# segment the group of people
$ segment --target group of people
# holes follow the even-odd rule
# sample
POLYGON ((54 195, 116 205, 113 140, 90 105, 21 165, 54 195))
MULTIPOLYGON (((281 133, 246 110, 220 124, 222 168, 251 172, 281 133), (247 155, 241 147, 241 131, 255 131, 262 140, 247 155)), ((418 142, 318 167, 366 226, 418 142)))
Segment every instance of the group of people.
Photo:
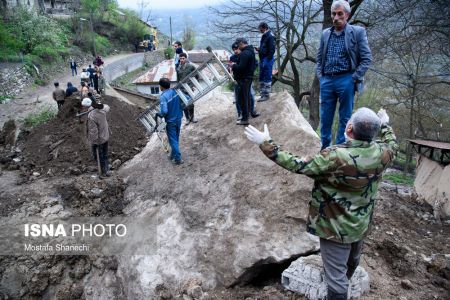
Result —
POLYGON ((233 43, 231 47, 234 54, 230 57, 230 61, 228 67, 233 74, 234 78, 237 83, 234 88, 236 108, 238 116, 236 125, 248 125, 250 115, 253 119, 261 115, 255 109, 255 93, 252 85, 254 77, 254 73, 258 65, 260 70, 259 75, 260 97, 257 102, 269 101, 272 83, 272 70, 274 61, 275 47, 275 38, 267 23, 261 22, 258 27, 262 35, 259 47, 254 47, 248 44, 246 38, 239 38, 233 43), (259 65, 255 57, 255 50, 259 57, 259 65))
MULTIPOLYGON (((372 59, 365 28, 348 24, 351 9, 347 0, 335 0, 331 7, 332 27, 324 30, 321 37, 317 58, 317 75, 320 81, 321 152, 313 157, 298 157, 285 150, 271 139, 267 125, 261 131, 250 125, 245 128, 245 134, 249 140, 256 143, 267 157, 282 167, 295 173, 305 175, 314 179, 314 184, 307 225, 308 232, 319 237, 321 253, 327 287, 327 300, 347 300, 349 282, 359 264, 365 236, 368 234, 374 211, 376 193, 384 171, 394 159, 398 147, 394 133, 389 124, 389 116, 383 108, 377 113, 368 108, 360 108, 353 113, 355 92, 362 91, 363 78, 371 63, 372 59), (339 123, 335 145, 331 146, 331 131, 335 110, 339 101, 339 123), (381 131, 381 139, 376 139, 381 131)), ((255 111, 252 90, 253 75, 256 68, 255 49, 243 38, 238 38, 232 46, 234 54, 229 65, 237 82, 235 90, 237 111, 240 118, 237 124, 248 125, 249 116, 255 117, 260 114, 255 111)), ((171 159, 178 164, 182 162, 178 146, 182 115, 180 99, 170 85, 169 79, 162 78, 159 83, 162 91, 161 100, 161 111, 157 117, 165 117, 168 125, 167 132, 172 150, 171 159)), ((266 23, 261 23, 259 29, 263 34, 258 52, 259 56, 261 101, 267 101, 270 96, 272 68, 274 60, 274 39, 266 23)))
MULTIPOLYGON (((95 69, 91 65, 80 74, 80 85, 78 88, 68 81, 66 91, 61 88, 59 82, 54 83, 55 88, 52 94, 53 99, 56 101, 59 111, 63 107, 66 98, 69 97, 76 92, 80 92, 80 97, 81 105, 87 110, 86 133, 87 138, 90 142, 94 159, 99 162, 101 169, 101 173, 100 177, 110 176, 109 167, 108 152, 109 128, 106 116, 110 109, 109 106, 100 102, 101 95, 104 95, 105 87, 105 79, 102 74, 103 59, 98 55, 93 62, 95 69)), ((69 61, 73 76, 77 75, 77 64, 73 58, 69 61)))

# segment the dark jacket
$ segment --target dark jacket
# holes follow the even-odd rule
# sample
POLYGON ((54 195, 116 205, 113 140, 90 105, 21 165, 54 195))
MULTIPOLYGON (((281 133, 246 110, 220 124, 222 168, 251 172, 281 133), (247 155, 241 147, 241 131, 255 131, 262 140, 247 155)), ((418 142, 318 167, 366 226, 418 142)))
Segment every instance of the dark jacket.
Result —
POLYGON ((249 45, 242 49, 241 51, 238 62, 232 66, 232 70, 235 78, 237 80, 249 79, 253 79, 255 68, 256 70, 256 60, 253 46, 249 45))
POLYGON ((270 60, 274 58, 273 57, 275 52, 275 39, 271 31, 270 30, 263 34, 261 38, 259 52, 259 57, 261 61, 263 59, 261 58, 266 58, 270 60))
MULTIPOLYGON (((365 74, 372 62, 372 55, 368 43, 366 31, 363 27, 346 24, 345 29, 345 48, 351 60, 351 70, 353 73, 352 79, 362 81, 365 74)), ((319 49, 317 53, 317 59, 316 74, 319 79, 322 75, 328 46, 328 42, 331 32, 331 27, 323 31, 320 42, 319 49)))
POLYGON ((73 93, 78 91, 76 87, 75 87, 70 83, 68 83, 67 88, 65 94, 65 96, 66 98, 72 95, 73 93))

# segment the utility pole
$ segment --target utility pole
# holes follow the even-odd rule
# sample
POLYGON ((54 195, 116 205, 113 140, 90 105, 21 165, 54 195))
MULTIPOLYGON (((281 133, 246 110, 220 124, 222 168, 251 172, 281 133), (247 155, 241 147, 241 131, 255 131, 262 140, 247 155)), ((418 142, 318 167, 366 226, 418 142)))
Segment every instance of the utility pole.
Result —
POLYGON ((172 45, 173 44, 172 29, 172 24, 171 17, 169 17, 170 25, 170 44, 172 45))

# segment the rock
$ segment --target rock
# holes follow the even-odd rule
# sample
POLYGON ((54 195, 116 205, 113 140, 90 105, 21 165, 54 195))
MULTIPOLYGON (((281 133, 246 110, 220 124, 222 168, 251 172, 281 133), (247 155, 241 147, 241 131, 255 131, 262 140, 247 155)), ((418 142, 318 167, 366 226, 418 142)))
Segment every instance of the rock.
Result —
POLYGON ((117 170, 120 166, 122 163, 123 162, 119 159, 117 159, 113 161, 112 164, 112 168, 113 170, 117 170))
POLYGON ((103 191, 103 189, 98 188, 94 188, 89 191, 96 197, 100 197, 102 195, 103 191))
MULTIPOLYGON (((282 274, 282 285, 288 290, 299 293, 306 296, 309 300, 316 300, 323 299, 327 294, 327 286, 324 280, 324 277, 322 261, 319 255, 309 255, 311 256, 301 257, 292 263, 282 274)), ((348 294, 349 298, 357 298, 368 292, 370 288, 369 281, 369 275, 362 267, 358 266, 349 284, 348 294)))
POLYGON ((11 119, 6 122, 5 122, 3 126, 3 130, 0 133, 1 134, 0 139, 4 144, 6 146, 15 146, 16 142, 17 142, 17 138, 19 134, 19 129, 14 119, 11 119))
MULTIPOLYGON (((181 286, 186 278, 199 277, 207 288, 213 288, 219 284, 225 286, 248 283, 258 276, 262 270, 261 265, 278 264, 294 256, 309 253, 318 249, 318 239, 299 227, 299 221, 284 217, 292 211, 306 219, 311 194, 305 191, 312 190, 313 181, 305 176, 296 176, 275 165, 261 153, 258 147, 247 140, 241 128, 235 126, 231 120, 236 110, 231 104, 231 96, 212 93, 208 101, 200 101, 196 108, 202 117, 202 126, 189 127, 189 134, 183 135, 182 143, 189 146, 182 149, 186 162, 179 168, 174 168, 161 149, 160 141, 155 137, 130 161, 120 167, 118 174, 127 184, 124 202, 128 203, 126 209, 128 215, 139 215, 152 212, 158 214, 158 248, 154 255, 138 260, 124 257, 119 268, 123 278, 135 278, 139 286, 136 290, 142 291, 128 297, 135 298, 153 298, 153 286, 161 282, 169 282, 174 286, 181 286), (157 206, 141 205, 150 199, 157 202, 157 206)), ((283 144, 285 149, 300 156, 316 154, 320 149, 320 142, 317 135, 298 110, 292 97, 287 93, 274 94, 269 102, 259 108, 261 114, 269 117, 254 119, 254 127, 261 128, 267 122, 275 141, 283 144)))
POLYGON ((406 279, 402 280, 401 279, 401 284, 402 288, 409 290, 415 289, 414 288, 414 287, 410 280, 406 279))
POLYGON ((70 172, 71 175, 75 175, 77 176, 82 174, 82 171, 78 168, 74 167, 70 167, 72 168, 69 168, 70 172))
POLYGON ((33 172, 32 175, 33 176, 37 177, 41 175, 40 174, 39 172, 33 172))
POLYGON ((203 294, 203 290, 202 289, 199 285, 196 285, 192 287, 188 290, 188 295, 191 297, 195 299, 199 299, 201 298, 203 294))
POLYGON ((41 214, 44 218, 50 215, 55 215, 57 214, 64 209, 62 205, 59 204, 57 205, 45 208, 42 212, 41 214))

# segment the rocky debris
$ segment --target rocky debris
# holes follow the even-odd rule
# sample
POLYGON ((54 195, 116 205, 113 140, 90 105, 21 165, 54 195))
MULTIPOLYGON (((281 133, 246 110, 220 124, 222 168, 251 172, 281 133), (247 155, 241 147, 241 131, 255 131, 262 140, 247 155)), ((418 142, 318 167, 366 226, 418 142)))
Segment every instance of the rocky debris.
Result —
POLYGON ((110 177, 104 180, 94 179, 89 176, 79 176, 73 180, 57 187, 58 192, 61 196, 63 205, 72 211, 77 216, 113 216, 122 214, 123 209, 125 205, 123 195, 125 188, 125 186, 121 178, 115 177, 110 177))
MULTIPOLYGON (((313 300, 324 299, 327 293, 327 287, 323 270, 322 261, 319 255, 310 255, 312 256, 301 257, 292 263, 282 274, 281 280, 284 287, 289 290, 305 295, 308 299, 313 300)), ((359 266, 350 280, 348 294, 349 298, 355 298, 360 297, 364 294, 368 293, 370 288, 369 277, 368 273, 363 268, 359 266)))
POLYGON ((13 97, 17 95, 24 90, 27 86, 33 82, 33 77, 29 75, 24 65, 22 64, 6 64, 2 63, 0 69, 0 96, 8 96, 13 97))
POLYGON ((401 279, 401 284, 402 288, 409 290, 415 289, 414 288, 414 287, 410 280, 406 279, 402 280, 401 279))

